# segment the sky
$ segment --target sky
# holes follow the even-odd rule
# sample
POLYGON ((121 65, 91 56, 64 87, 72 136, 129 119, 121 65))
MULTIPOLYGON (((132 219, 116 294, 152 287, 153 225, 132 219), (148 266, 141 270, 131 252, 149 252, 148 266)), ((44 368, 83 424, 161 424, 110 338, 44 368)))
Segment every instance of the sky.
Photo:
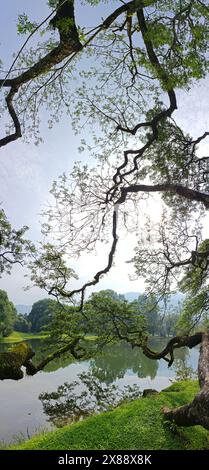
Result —
MULTIPOLYGON (((69 173, 75 160, 85 160, 85 154, 79 154, 77 149, 80 142, 80 137, 74 135, 70 125, 69 118, 63 117, 60 122, 54 126, 52 130, 47 129, 45 122, 42 127, 42 135, 45 142, 37 147, 32 143, 27 144, 20 140, 10 144, 0 150, 0 200, 9 220, 16 229, 24 225, 29 225, 28 237, 35 241, 40 240, 40 212, 47 204, 52 183, 63 172, 69 173)), ((6 0, 0 19, 0 29, 1 33, 0 48, 0 57, 3 61, 6 69, 11 63, 13 53, 18 50, 26 37, 17 36, 16 29, 17 15, 25 12, 34 20, 39 21, 49 14, 46 1, 40 0, 33 1, 23 0, 6 0)), ((175 118, 184 129, 196 137, 209 129, 209 78, 196 85, 190 92, 178 92, 178 110, 175 114, 175 118)), ((143 280, 130 281, 128 274, 132 273, 130 265, 124 262, 131 258, 136 239, 130 236, 125 238, 122 236, 118 246, 118 252, 120 256, 115 257, 115 265, 109 274, 102 279, 96 290, 111 288, 119 292, 137 291, 141 292, 144 287, 143 280)), ((10 299, 17 304, 30 304, 46 296, 45 292, 35 287, 26 292, 22 289, 28 282, 24 277, 25 271, 19 267, 14 267, 11 276, 3 276, 0 280, 0 288, 7 291, 10 299)), ((95 257, 87 256, 81 258, 75 268, 80 277, 79 285, 88 280, 100 269, 106 265, 106 253, 98 251, 95 257)), ((89 27, 93 27, 100 22, 101 10, 87 6, 80 6, 80 2, 77 2, 77 21, 80 26, 85 22, 89 27)), ((152 198, 151 211, 155 216, 161 207, 152 198)), ((209 151, 209 142, 205 141, 201 150, 204 155, 209 151)), ((104 17, 110 12, 109 5, 104 5, 101 12, 104 17)), ((3 129, 1 124, 1 134, 3 134, 3 129)), ((208 228, 207 221, 204 229, 208 228)), ((79 286, 76 283, 73 287, 79 286)))

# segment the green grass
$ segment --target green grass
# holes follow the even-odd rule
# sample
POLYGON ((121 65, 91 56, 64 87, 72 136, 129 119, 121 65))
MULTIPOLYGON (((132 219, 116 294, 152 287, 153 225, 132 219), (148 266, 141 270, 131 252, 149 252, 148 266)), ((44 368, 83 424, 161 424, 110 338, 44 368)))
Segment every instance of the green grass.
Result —
MULTIPOLYGON (((42 339, 48 336, 40 333, 34 333, 36 334, 31 333, 25 333, 21 332, 13 331, 9 336, 4 338, 0 338, 0 343, 7 343, 20 342, 25 340, 36 339, 42 339)), ((87 334, 86 339, 90 341, 94 341, 97 337, 98 336, 88 335, 87 334)))
POLYGON ((199 426, 187 428, 176 428, 170 423, 166 423, 163 417, 161 410, 163 406, 176 407, 191 401, 198 390, 198 386, 197 382, 188 381, 186 382, 176 383, 167 389, 157 395, 137 400, 124 404, 110 412, 92 416, 78 423, 64 427, 55 431, 38 435, 18 446, 13 446, 12 449, 47 450, 91 450, 95 449, 110 450, 153 450, 157 449, 166 450, 176 450, 209 449, 209 434, 206 430, 199 426))
POLYGON ((0 338, 0 342, 3 343, 9 343, 20 342, 25 340, 34 339, 39 339, 44 338, 44 335, 39 333, 36 334, 13 331, 8 337, 4 338, 0 338))

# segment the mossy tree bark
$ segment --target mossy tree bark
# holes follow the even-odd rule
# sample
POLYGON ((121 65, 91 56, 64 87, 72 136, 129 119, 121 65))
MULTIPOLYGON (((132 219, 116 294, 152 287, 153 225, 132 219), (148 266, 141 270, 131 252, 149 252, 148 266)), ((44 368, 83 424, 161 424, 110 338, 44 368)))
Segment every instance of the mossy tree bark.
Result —
POLYGON ((29 344, 25 342, 23 342, 12 348, 12 350, 7 352, 0 352, 0 380, 9 379, 18 380, 23 378, 23 372, 21 367, 26 365, 27 361, 28 361, 34 356, 34 352, 29 344))

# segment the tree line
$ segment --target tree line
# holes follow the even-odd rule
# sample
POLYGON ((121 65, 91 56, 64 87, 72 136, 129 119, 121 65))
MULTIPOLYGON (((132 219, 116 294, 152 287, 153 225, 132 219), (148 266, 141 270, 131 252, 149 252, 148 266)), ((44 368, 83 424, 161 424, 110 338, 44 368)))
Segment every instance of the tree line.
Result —
MULTIPOLYGON (((165 314, 163 313, 163 309, 159 307, 159 304, 155 296, 147 298, 145 294, 139 295, 138 299, 128 303, 123 294, 117 294, 114 290, 108 289, 97 292, 91 295, 87 303, 88 307, 90 304, 96 313, 101 307, 105 303, 107 311, 113 308, 111 301, 114 301, 114 308, 118 306, 118 311, 122 308, 128 308, 133 311, 136 315, 140 315, 145 317, 147 330, 149 334, 163 337, 176 335, 176 325, 179 318, 179 313, 176 309, 172 309, 165 314)), ((45 332, 58 308, 57 301, 49 298, 42 299, 34 303, 29 314, 18 314, 14 305, 9 299, 6 291, 0 290, 0 337, 7 337, 11 334, 13 330, 25 333, 38 333, 45 332)), ((91 333, 94 334, 94 326, 91 333)), ((65 308, 68 308, 66 304, 65 308)), ((83 323, 85 325, 85 319, 83 323)))

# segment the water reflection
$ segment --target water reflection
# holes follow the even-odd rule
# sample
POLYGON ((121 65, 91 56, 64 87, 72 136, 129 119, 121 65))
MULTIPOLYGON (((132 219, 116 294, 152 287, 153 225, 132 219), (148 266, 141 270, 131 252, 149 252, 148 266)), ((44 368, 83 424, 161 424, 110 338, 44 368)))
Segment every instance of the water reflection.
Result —
POLYGON ((132 371, 133 374, 140 378, 149 377, 153 380, 155 378, 158 370, 158 361, 153 361, 148 358, 138 349, 132 349, 129 345, 125 343, 121 348, 121 344, 112 345, 107 348, 105 348, 103 354, 97 356, 94 360, 90 361, 90 365, 92 372, 96 377, 100 375, 102 370, 102 378, 105 383, 108 384, 112 383, 119 379, 123 378, 128 370, 132 371))
MULTIPOLYGON (((133 349, 126 343, 121 344, 112 345, 105 348, 103 353, 90 362, 91 371, 96 377, 100 377, 106 384, 114 383, 113 382, 124 377, 127 371, 130 371, 139 378, 143 378, 148 377, 152 380, 154 380, 158 372, 160 361, 151 360, 144 355, 140 349, 133 349)), ((149 344, 152 349, 157 351, 162 350, 166 343, 166 340, 152 338, 149 344)), ((189 357, 189 352, 187 348, 182 348, 175 351, 175 358, 182 361, 189 357)), ((164 365, 167 369, 167 364, 162 360, 161 362, 164 362, 164 365)))
MULTIPOLYGON (((132 386, 136 383, 143 392, 143 388, 153 388, 160 390, 168 386, 175 375, 175 371, 173 367, 168 369, 166 361, 154 361, 145 357, 140 350, 131 348, 128 344, 124 344, 120 343, 106 347, 102 354, 89 361, 78 362, 74 361, 68 356, 63 357, 49 364, 47 368, 32 377, 27 377, 17 382, 10 380, 0 381, 0 439, 10 443, 13 439, 13 436, 22 432, 25 436, 34 434, 41 427, 50 427, 45 414, 41 403, 38 398, 41 393, 48 392, 54 392, 58 387, 63 385, 65 382, 70 383, 78 379, 78 375, 83 372, 94 375, 94 377, 108 386, 112 384, 121 389, 128 385, 132 386)), ((186 349, 177 350, 174 355, 181 360, 188 360, 189 366, 197 367, 198 349, 195 348, 190 351, 186 349)), ((37 363, 43 356, 44 343, 39 340, 31 340, 32 348, 36 351, 37 363)), ((161 350, 167 341, 153 338, 150 345, 154 350, 161 350)), ((13 345, 10 344, 0 343, 0 350, 6 350, 13 345)))
MULTIPOLYGON (((121 344, 111 345, 104 349, 103 353, 89 362, 89 369, 87 373, 78 374, 78 380, 74 382, 67 382, 52 393, 42 393, 39 397, 49 421, 55 425, 61 427, 69 423, 78 421, 94 413, 107 411, 117 406, 125 400, 130 401, 140 397, 142 393, 141 381, 138 380, 138 384, 126 385, 123 383, 121 388, 121 379, 124 379, 128 371, 131 372, 137 383, 137 376, 139 379, 150 378, 153 382, 157 375, 160 361, 154 361, 148 358, 138 349, 132 350, 129 344, 121 344)), ((188 364, 189 354, 187 348, 177 351, 174 367, 177 380, 185 380, 194 378, 194 369, 188 364)), ((162 341, 154 339, 150 345, 153 349, 158 350, 163 348, 162 341)))
POLYGON ((88 371, 87 373, 84 372, 78 375, 79 380, 69 383, 65 383, 57 388, 57 390, 51 393, 42 393, 39 397, 49 421, 59 428, 67 424, 81 420, 90 415, 111 410, 125 401, 131 401, 141 397, 142 393, 139 386, 126 386, 122 389, 114 384, 105 384, 101 376, 95 376, 93 372, 88 371))

